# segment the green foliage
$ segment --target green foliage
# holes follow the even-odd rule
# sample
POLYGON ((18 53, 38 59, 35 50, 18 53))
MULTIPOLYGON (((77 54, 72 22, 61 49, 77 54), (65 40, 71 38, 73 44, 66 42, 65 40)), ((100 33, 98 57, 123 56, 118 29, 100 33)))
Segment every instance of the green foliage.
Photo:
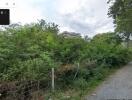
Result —
POLYGON ((54 61, 50 58, 49 54, 47 52, 40 55, 42 56, 39 58, 31 59, 24 61, 19 61, 9 68, 6 74, 4 73, 4 76, 6 75, 7 76, 2 78, 4 78, 4 80, 21 80, 19 79, 24 80, 48 80, 49 73, 51 69, 51 67, 53 67, 54 66, 55 68, 55 64, 54 61))
POLYGON ((0 58, 1 64, 0 69, 1 73, 1 79, 8 80, 15 80, 27 79, 31 80, 36 79, 42 79, 47 78, 49 71, 51 68, 52 67, 56 67, 56 64, 53 58, 54 53, 53 50, 56 47, 57 43, 57 34, 58 30, 57 25, 51 23, 51 24, 44 23, 44 21, 43 20, 38 23, 29 25, 28 25, 16 27, 12 26, 8 27, 5 31, 1 31, 0 36, 1 34, 0 41, 0 58))
POLYGON ((105 73, 107 73, 111 67, 120 66, 129 62, 131 51, 123 47, 121 38, 117 34, 113 33, 109 33, 99 34, 95 36, 90 40, 80 37, 82 36, 66 37, 62 37, 58 32, 58 26, 52 23, 46 23, 43 19, 37 23, 33 23, 29 25, 23 25, 25 26, 17 25, 12 25, 0 31, 0 64, 1 62, 0 71, 0 81, 8 81, 31 80, 40 80, 48 84, 51 78, 51 68, 54 67, 55 69, 55 81, 58 85, 58 88, 62 87, 63 88, 69 86, 73 87, 72 85, 81 89, 85 89, 88 83, 94 80, 101 80, 105 77, 105 73), (77 64, 75 63, 79 63, 79 67, 77 64))
POLYGON ((86 40, 85 42, 82 38, 78 37, 80 38, 77 37, 73 38, 64 38, 59 36, 60 38, 58 49, 57 51, 56 49, 55 56, 59 59, 56 59, 60 61, 64 64, 73 64, 75 62, 80 60, 80 57, 82 53, 81 54, 82 50, 84 50, 86 42, 86 40))
MULTIPOLYGON (((132 34, 132 27, 131 29, 132 23, 132 1, 130 0, 115 0, 113 4, 112 2, 112 6, 109 8, 109 12, 108 15, 114 19, 114 21, 116 28, 116 32, 118 32, 120 36, 122 36, 128 43, 130 39, 130 37, 132 34)), ((113 0, 110 0, 111 3, 113 0)))
POLYGON ((100 63, 101 65, 102 62, 107 64, 109 66, 114 66, 124 64, 128 62, 129 56, 130 53, 128 49, 124 48, 121 44, 121 39, 116 34, 112 33, 108 33, 106 34, 96 35, 91 41, 90 48, 93 53, 92 52, 93 58, 94 59, 96 59, 98 63, 100 63))
POLYGON ((80 88, 78 89, 85 90, 83 89, 87 88, 88 84, 86 80, 82 78, 80 78, 78 79, 73 82, 73 86, 76 88, 80 88))

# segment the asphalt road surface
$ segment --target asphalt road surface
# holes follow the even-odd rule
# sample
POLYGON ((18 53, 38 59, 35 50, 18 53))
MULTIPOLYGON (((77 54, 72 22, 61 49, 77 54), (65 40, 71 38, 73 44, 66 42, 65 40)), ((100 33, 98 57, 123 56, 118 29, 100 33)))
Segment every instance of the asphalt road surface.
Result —
POLYGON ((93 93, 86 97, 86 100, 132 100, 132 63, 129 63, 128 65, 120 69, 115 73, 108 78, 105 82, 98 87, 97 88, 93 93))

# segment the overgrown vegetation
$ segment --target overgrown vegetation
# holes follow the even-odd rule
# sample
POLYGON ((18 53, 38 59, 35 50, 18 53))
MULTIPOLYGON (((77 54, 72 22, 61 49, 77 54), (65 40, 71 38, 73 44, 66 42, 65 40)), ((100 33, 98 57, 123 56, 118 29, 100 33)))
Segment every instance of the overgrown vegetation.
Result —
POLYGON ((91 82, 96 81, 103 80, 112 68, 118 67, 125 64, 129 62, 130 58, 131 51, 122 45, 122 39, 115 33, 108 33, 98 34, 91 39, 90 41, 80 36, 69 36, 67 37, 62 34, 58 34, 59 32, 58 26, 53 23, 46 23, 43 19, 37 23, 33 23, 29 25, 25 25, 23 26, 19 25, 15 25, 15 24, 5 28, 5 30, 1 29, 0 34, 0 64, 1 62, 0 71, 0 82, 21 81, 19 80, 28 81, 33 81, 40 80, 40 87, 49 87, 51 73, 51 68, 54 67, 55 69, 55 75, 56 89, 62 89, 71 88, 85 90, 86 88, 91 82))
POLYGON ((115 29, 115 31, 127 42, 127 46, 128 48, 131 44, 129 43, 131 39, 132 33, 132 27, 131 29, 132 23, 132 0, 110 0, 107 2, 112 4, 111 5, 109 9, 108 15, 114 19, 115 29))

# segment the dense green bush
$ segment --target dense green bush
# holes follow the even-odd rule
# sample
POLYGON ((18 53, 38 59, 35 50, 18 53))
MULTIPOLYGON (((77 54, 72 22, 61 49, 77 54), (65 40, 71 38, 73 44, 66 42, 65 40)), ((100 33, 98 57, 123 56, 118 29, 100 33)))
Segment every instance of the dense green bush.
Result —
POLYGON ((87 88, 88 84, 88 83, 85 79, 81 78, 78 79, 77 79, 73 82, 73 86, 76 88, 83 90, 86 88, 87 88))
POLYGON ((93 59, 96 59, 99 64, 102 64, 102 62, 107 64, 107 66, 116 66, 120 65, 125 64, 128 62, 131 55, 131 52, 126 48, 125 48, 121 45, 121 41, 119 37, 120 36, 115 35, 117 34, 112 33, 108 33, 106 34, 100 34, 94 37, 92 40, 90 45, 92 45, 88 48, 90 48, 92 53, 90 54, 92 54, 91 57, 93 54, 93 59))
POLYGON ((43 19, 37 23, 22 26, 20 25, 6 27, 4 31, 1 28, 0 35, 0 64, 1 62, 0 71, 0 77, 1 81, 28 80, 42 80, 47 83, 50 79, 51 71, 51 67, 55 67, 55 80, 59 86, 67 86, 74 85, 83 89, 89 81, 93 79, 99 79, 99 80, 103 79, 105 73, 112 67, 119 66, 125 64, 129 62, 130 58, 131 51, 121 45, 122 41, 119 36, 114 33, 109 33, 99 34, 95 36, 89 41, 81 37, 76 36, 72 37, 62 37, 58 32, 58 26, 53 23, 46 23, 43 19), (79 67, 76 63, 80 63, 79 67))
POLYGON ((5 80, 15 80, 13 81, 18 80, 49 80, 49 77, 51 69, 53 66, 56 67, 56 65, 53 60, 52 60, 47 52, 46 52, 42 54, 41 53, 40 58, 28 59, 30 60, 23 61, 19 61, 13 65, 11 66, 10 67, 7 71, 7 72, 2 74, 3 76, 1 77, 5 80))

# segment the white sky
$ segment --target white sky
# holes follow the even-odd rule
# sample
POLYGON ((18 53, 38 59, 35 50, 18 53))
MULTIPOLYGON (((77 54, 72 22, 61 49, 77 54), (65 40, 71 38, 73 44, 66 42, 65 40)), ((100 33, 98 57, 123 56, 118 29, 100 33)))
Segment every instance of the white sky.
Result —
POLYGON ((0 8, 10 8, 11 10, 11 21, 12 23, 16 23, 20 22, 23 24, 28 23, 35 22, 40 19, 43 19, 49 22, 54 22, 60 26, 60 31, 71 31, 79 33, 81 33, 84 35, 88 34, 86 35, 92 36, 98 33, 113 31, 114 29, 112 21, 112 19, 107 17, 108 7, 107 0, 0 0, 0 8), (5 3, 8 3, 8 5, 5 5, 5 3), (12 4, 15 3, 15 6, 12 4))

